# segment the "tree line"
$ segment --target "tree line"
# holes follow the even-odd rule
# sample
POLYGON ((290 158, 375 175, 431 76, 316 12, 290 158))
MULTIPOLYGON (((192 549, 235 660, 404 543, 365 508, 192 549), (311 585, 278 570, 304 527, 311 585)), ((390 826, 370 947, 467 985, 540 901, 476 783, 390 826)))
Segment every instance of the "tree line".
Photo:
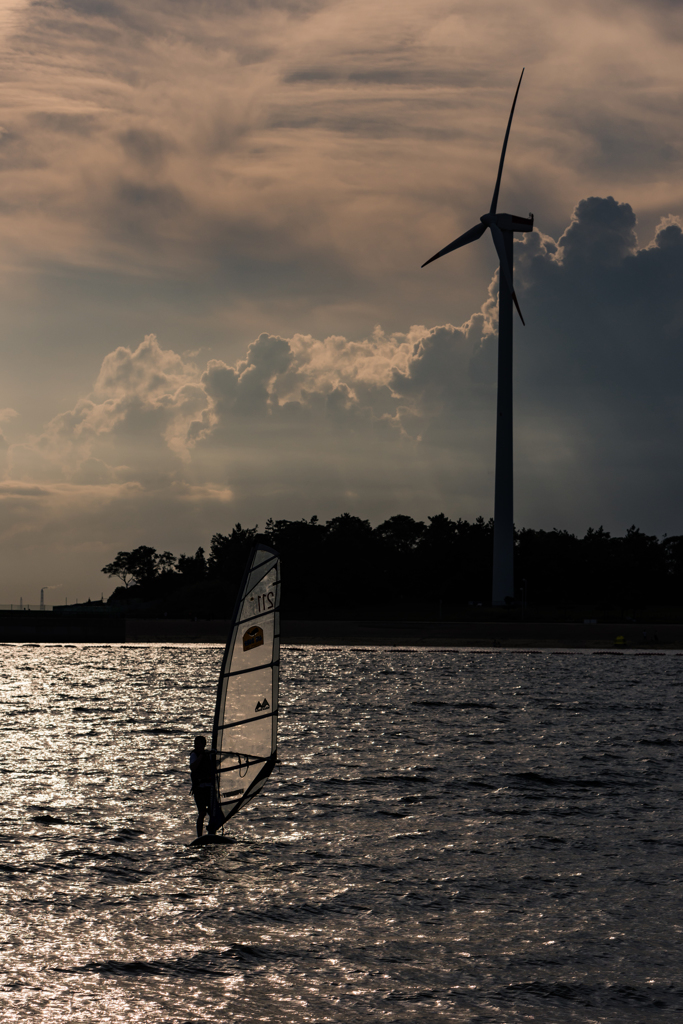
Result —
MULTIPOLYGON (((369 521, 346 513, 323 524, 315 516, 308 520, 268 520, 264 531, 236 524, 229 534, 215 533, 207 553, 201 546, 193 555, 176 555, 144 545, 128 552, 122 551, 101 571, 121 582, 108 601, 174 614, 222 617, 229 614, 252 544, 259 539, 278 549, 283 561, 283 615, 294 618, 393 614, 402 617, 434 617, 453 614, 453 609, 482 609, 490 604, 493 522, 478 518, 473 522, 436 515, 423 522, 398 514, 373 528, 369 521)), ((683 536, 656 538, 632 526, 623 536, 613 536, 602 528, 588 530, 582 538, 563 530, 518 529, 515 534, 516 607, 542 608, 628 609, 683 605, 683 536)))

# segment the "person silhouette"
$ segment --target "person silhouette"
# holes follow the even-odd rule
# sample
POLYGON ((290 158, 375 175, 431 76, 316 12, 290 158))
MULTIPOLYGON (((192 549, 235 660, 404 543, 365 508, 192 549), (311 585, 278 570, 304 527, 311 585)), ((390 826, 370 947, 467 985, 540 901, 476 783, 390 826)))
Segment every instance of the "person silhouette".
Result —
MULTIPOLYGON (((191 791, 194 797, 198 813, 196 828, 198 837, 202 837, 204 819, 209 813, 209 823, 211 822, 210 811, 211 799, 214 787, 215 767, 213 758, 210 752, 206 750, 206 737, 198 734, 194 739, 194 749, 190 755, 190 767, 192 783, 191 791)), ((209 824, 209 832, 213 831, 209 824)))

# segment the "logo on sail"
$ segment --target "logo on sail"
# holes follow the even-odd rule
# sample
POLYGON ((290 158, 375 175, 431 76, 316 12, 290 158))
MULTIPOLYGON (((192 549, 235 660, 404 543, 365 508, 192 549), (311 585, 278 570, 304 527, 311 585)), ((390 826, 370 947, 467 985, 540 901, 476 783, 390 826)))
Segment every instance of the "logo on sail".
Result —
POLYGON ((269 702, 268 702, 267 698, 264 698, 263 701, 259 701, 256 706, 255 709, 256 712, 266 710, 270 708, 269 702))
POLYGON ((246 630, 243 636, 243 647, 244 651, 248 651, 264 644, 264 637, 263 630, 259 625, 254 625, 246 630))

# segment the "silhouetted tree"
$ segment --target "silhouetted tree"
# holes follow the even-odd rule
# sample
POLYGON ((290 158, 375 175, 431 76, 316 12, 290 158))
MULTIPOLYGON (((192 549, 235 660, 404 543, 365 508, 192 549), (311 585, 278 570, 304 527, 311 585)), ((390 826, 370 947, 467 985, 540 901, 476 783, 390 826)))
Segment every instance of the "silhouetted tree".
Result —
POLYGON ((102 568, 102 572, 111 577, 117 577, 122 580, 126 589, 133 585, 139 585, 157 577, 160 573, 172 570, 176 560, 174 555, 170 552, 159 553, 152 547, 142 545, 130 552, 120 551, 112 562, 102 568))
POLYGON ((522 529, 516 532, 515 559, 517 580, 526 579, 529 586, 527 594, 533 603, 542 604, 559 599, 561 604, 571 604, 581 599, 580 550, 581 541, 567 531, 556 530, 550 531, 522 529))
POLYGON ((407 515, 395 515, 375 528, 374 534, 400 556, 416 550, 425 533, 426 528, 424 522, 417 522, 407 515))
POLYGON ((665 535, 661 545, 663 550, 666 570, 666 595, 663 603, 673 603, 678 604, 683 603, 683 536, 668 537, 665 535))
POLYGON ((203 548, 199 547, 194 556, 188 556, 181 554, 178 559, 177 566, 177 571, 183 577, 183 582, 189 584, 196 583, 207 577, 208 567, 203 548))
MULTIPOLYGON (((490 604, 493 520, 454 521, 442 514, 428 517, 427 525, 406 515, 394 515, 373 529, 369 521, 345 512, 323 524, 315 517, 293 521, 268 519, 263 539, 281 553, 285 581, 283 614, 292 617, 313 617, 343 614, 435 615, 440 610, 475 604, 490 604)), ((528 606, 537 608, 586 607, 613 609, 613 614, 631 614, 639 607, 683 603, 683 536, 657 538, 632 527, 621 537, 613 537, 601 527, 588 530, 582 538, 563 530, 517 529, 515 536, 515 570, 518 583, 526 579, 528 606)), ((254 542, 260 538, 256 527, 244 528, 238 522, 228 535, 215 533, 207 560, 202 547, 193 555, 174 556, 143 545, 129 552, 122 551, 101 571, 124 582, 111 599, 137 600, 153 613, 164 600, 172 613, 176 610, 227 614, 254 542)))
POLYGON ((666 553, 656 536, 648 536, 633 525, 626 532, 624 537, 615 539, 616 555, 614 560, 616 572, 614 584, 620 597, 619 604, 635 607, 656 603, 657 597, 667 587, 667 566, 666 553))
POLYGON ((258 527, 244 528, 238 522, 228 536, 218 533, 214 534, 211 540, 211 547, 208 562, 208 573, 213 578, 239 582, 248 556, 258 532, 258 527))
POLYGON ((295 521, 269 519, 266 524, 265 535, 266 542, 277 550, 282 558, 283 570, 286 576, 286 586, 283 587, 282 608, 283 615, 289 615, 291 609, 295 609, 298 616, 307 616, 321 603, 319 590, 314 591, 311 582, 314 576, 314 567, 321 565, 322 549, 326 534, 326 527, 320 523, 317 516, 313 516, 308 522, 304 519, 295 521))

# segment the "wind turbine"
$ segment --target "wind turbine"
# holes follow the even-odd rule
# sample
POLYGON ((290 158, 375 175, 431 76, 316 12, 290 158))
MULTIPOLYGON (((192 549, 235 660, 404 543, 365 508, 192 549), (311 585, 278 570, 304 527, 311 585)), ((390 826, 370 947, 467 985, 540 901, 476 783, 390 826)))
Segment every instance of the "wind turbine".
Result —
POLYGON ((490 211, 480 218, 481 223, 467 231, 424 263, 423 267, 444 255, 480 238, 489 228, 500 261, 497 412, 492 599, 493 605, 505 605, 508 599, 514 598, 514 577, 513 564, 514 542, 513 511, 513 429, 512 372, 513 302, 524 325, 524 321, 513 286, 513 232, 533 230, 533 213, 528 219, 497 212, 498 197, 512 120, 524 71, 522 69, 509 116, 490 211))

